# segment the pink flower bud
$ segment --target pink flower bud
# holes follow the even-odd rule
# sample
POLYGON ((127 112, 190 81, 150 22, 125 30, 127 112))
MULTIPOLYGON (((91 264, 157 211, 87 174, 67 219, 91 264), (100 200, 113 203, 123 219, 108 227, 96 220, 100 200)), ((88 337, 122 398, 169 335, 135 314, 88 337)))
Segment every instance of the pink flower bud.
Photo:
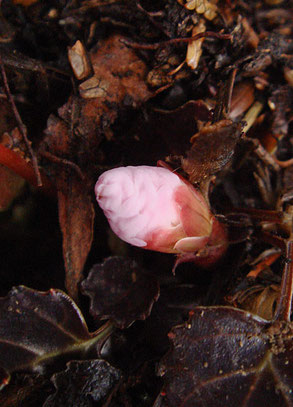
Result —
POLYGON ((135 246, 167 253, 191 253, 203 249, 208 243, 212 234, 213 224, 215 219, 201 193, 190 184, 182 180, 179 176, 165 168, 145 166, 129 166, 117 168, 107 171, 100 176, 95 187, 95 191, 98 203, 104 212, 114 233, 121 239, 135 246))

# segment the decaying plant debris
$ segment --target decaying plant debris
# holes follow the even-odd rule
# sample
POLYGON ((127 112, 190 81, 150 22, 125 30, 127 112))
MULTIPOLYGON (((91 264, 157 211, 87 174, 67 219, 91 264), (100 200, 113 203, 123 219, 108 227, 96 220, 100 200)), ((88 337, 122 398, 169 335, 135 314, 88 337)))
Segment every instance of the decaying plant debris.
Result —
POLYGON ((293 405, 292 385, 293 341, 291 315, 293 284, 292 250, 293 166, 292 103, 293 69, 292 11, 289 1, 191 0, 86 0, 47 0, 8 0, 0 2, 0 70, 1 74, 0 169, 1 286, 0 311, 0 377, 2 381, 0 406, 81 406, 141 407, 293 405), (158 161, 188 180, 205 195, 215 217, 227 229, 229 249, 216 264, 185 262, 173 255, 144 251, 121 242, 111 231, 101 211, 95 203, 93 188, 99 175, 114 167, 132 165, 155 165, 158 161))

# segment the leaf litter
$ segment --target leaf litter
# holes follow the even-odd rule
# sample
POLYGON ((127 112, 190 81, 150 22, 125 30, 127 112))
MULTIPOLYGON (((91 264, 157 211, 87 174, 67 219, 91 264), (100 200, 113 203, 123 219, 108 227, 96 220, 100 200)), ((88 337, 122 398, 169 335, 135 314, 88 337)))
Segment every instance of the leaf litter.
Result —
POLYGON ((18 287, 0 301, 3 305, 13 301, 11 313, 2 312, 3 337, 10 335, 18 353, 4 347, 0 354, 3 385, 12 380, 1 393, 2 405, 59 405, 67 400, 74 405, 132 406, 259 405, 279 406, 292 404, 292 348, 291 302, 292 296, 291 244, 292 230, 292 13, 286 1, 255 3, 204 1, 110 1, 28 2, 1 2, 1 69, 2 73, 0 159, 2 179, 0 225, 3 290, 18 281, 22 284, 33 283, 36 290, 18 287), (206 271, 198 264, 181 264, 172 276, 174 259, 167 255, 143 253, 109 237, 108 226, 93 201, 93 184, 103 171, 121 165, 155 165, 157 160, 165 160, 175 170, 202 189, 214 213, 229 229, 230 248, 222 261, 206 271), (108 329, 113 333, 104 341, 91 337, 82 315, 70 297, 78 302, 92 331, 108 329), (81 361, 74 361, 67 351, 97 340, 91 355, 79 354, 81 361), (278 247, 278 256, 256 262, 273 246, 278 247), (40 321, 30 301, 44 307, 45 320, 40 321), (64 279, 69 296, 57 290, 41 293, 55 285, 62 288, 64 279), (64 354, 71 360, 59 369, 57 362, 64 354), (25 359, 24 346, 29 344, 34 351, 25 359), (63 265, 61 261, 61 232, 63 239, 63 265), (233 307, 222 307, 230 297, 233 307), (270 270, 267 281, 262 275, 270 270), (110 379, 105 384, 100 375, 110 379), (33 369, 43 374, 29 373, 33 369))

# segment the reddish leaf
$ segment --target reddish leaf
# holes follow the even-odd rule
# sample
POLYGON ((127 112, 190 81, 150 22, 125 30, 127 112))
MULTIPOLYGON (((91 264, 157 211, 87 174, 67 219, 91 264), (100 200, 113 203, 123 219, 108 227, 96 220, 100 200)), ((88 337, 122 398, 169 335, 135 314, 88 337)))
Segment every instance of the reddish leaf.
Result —
POLYGON ((0 145, 0 164, 4 165, 23 178, 29 181, 31 184, 36 186, 36 177, 32 165, 28 162, 25 159, 15 152, 1 144, 0 145))
POLYGON ((15 198, 20 194, 23 188, 25 182, 22 178, 15 174, 5 167, 0 164, 0 183, 1 187, 0 204, 0 211, 7 209, 15 198))
POLYGON ((0 361, 2 385, 8 384, 10 373, 16 370, 31 369, 36 369, 43 363, 61 354, 75 350, 88 348, 95 340, 93 335, 89 334, 86 324, 80 311, 75 304, 66 294, 59 290, 51 290, 47 292, 40 292, 21 286, 13 289, 6 297, 0 299, 0 361))
POLYGON ((66 272, 66 287, 72 298, 78 299, 78 283, 81 281, 84 265, 91 247, 93 236, 94 210, 90 195, 87 188, 76 174, 70 174, 64 183, 61 178, 57 180, 58 190, 59 220, 61 229, 63 236, 63 254, 66 272))
POLYGON ((182 162, 182 166, 184 170, 189 176, 192 183, 200 182, 219 171, 229 162, 233 155, 235 147, 239 139, 242 127, 240 123, 234 123, 230 120, 222 120, 214 124, 206 126, 191 139, 192 143, 192 147, 187 153, 187 158, 184 158, 182 162))
POLYGON ((222 406, 229 407, 240 406, 251 407, 264 405, 277 406, 293 406, 292 388, 293 384, 292 364, 293 360, 292 342, 293 338, 293 324, 282 322, 271 323, 247 312, 227 307, 198 307, 191 315, 190 319, 185 325, 174 327, 169 336, 173 344, 173 348, 165 357, 161 363, 160 372, 165 378, 165 388, 162 394, 165 395, 163 405, 169 407, 222 406))
POLYGON ((85 361, 72 361, 67 364, 67 368, 65 371, 58 373, 53 376, 52 380, 57 390, 55 394, 49 397, 42 407, 89 407, 93 406, 93 402, 102 402, 106 397, 111 395, 111 392, 121 377, 121 373, 104 360, 87 360, 85 361))
POLYGON ((159 298, 159 287, 157 279, 152 275, 144 273, 138 266, 134 260, 116 256, 108 258, 103 264, 98 264, 93 267, 88 277, 81 284, 83 293, 89 296, 91 300, 91 306, 90 311, 93 316, 103 319, 112 319, 118 327, 122 329, 127 327, 132 324, 135 320, 143 320, 149 316, 154 302, 159 298))

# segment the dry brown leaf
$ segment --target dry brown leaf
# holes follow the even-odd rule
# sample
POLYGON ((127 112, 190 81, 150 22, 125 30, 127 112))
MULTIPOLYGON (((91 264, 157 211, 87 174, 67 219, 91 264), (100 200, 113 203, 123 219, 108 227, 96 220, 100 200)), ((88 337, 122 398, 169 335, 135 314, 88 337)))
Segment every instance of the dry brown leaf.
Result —
POLYGON ((214 124, 203 127, 200 132, 193 136, 191 140, 192 144, 191 148, 187 153, 187 157, 182 160, 182 167, 189 176, 192 183, 200 182, 221 170, 229 161, 233 156, 235 147, 240 137, 241 129, 242 125, 239 123, 234 123, 230 120, 222 120, 214 124))
POLYGON ((88 99, 96 97, 95 104, 105 108, 104 103, 123 103, 123 99, 127 98, 132 107, 135 107, 148 99, 151 95, 144 80, 146 76, 147 72, 145 63, 138 57, 134 51, 126 46, 123 42, 124 38, 119 35, 115 35, 100 43, 98 49, 92 52, 90 56, 94 71, 94 76, 81 84, 79 88, 82 97, 88 99))
POLYGON ((63 254, 66 272, 66 287, 71 296, 76 300, 78 297, 78 283, 81 281, 84 265, 91 247, 93 236, 94 209, 88 189, 75 173, 71 173, 65 182, 57 180, 59 215, 59 220, 61 229, 63 236, 63 254))

